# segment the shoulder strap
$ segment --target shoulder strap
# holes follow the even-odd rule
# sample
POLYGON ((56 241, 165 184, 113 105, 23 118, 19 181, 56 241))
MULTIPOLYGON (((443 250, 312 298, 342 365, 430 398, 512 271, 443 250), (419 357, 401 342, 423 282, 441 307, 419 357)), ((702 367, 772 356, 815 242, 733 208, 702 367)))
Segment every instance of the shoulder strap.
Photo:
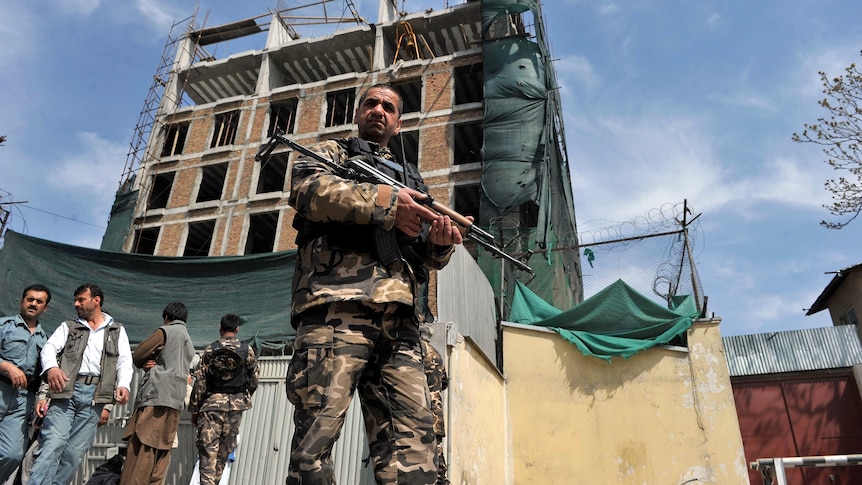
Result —
POLYGON ((396 174, 398 178, 404 178, 405 167, 397 163, 376 154, 379 149, 379 145, 357 137, 353 137, 346 140, 338 140, 338 143, 344 147, 348 152, 349 157, 360 155, 364 157, 371 163, 384 166, 396 174))

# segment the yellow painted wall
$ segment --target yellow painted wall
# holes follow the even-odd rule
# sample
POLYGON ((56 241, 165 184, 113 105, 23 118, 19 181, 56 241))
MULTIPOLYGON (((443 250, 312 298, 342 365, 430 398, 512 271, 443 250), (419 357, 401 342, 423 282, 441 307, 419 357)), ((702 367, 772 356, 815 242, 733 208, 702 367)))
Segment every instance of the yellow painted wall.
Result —
POLYGON ((451 346, 447 369, 450 383, 448 394, 446 421, 449 471, 448 476, 452 484, 487 485, 502 485, 513 482, 509 481, 507 419, 504 382, 496 368, 473 342, 458 335, 456 344, 451 346))
POLYGON ((514 484, 610 484, 645 485, 690 483, 727 485, 747 483, 746 465, 726 362, 717 321, 699 321, 689 332, 689 351, 653 348, 626 359, 614 358, 610 364, 598 358, 585 356, 557 334, 508 326, 504 332, 505 372, 507 380, 511 425, 514 484))
POLYGON ((456 389, 450 394, 451 438, 452 484, 480 485, 624 484, 629 485, 687 484, 744 485, 749 481, 723 346, 716 320, 697 321, 688 333, 689 349, 653 348, 627 359, 614 358, 611 363, 584 355, 554 332, 520 326, 504 327, 505 381, 499 380, 494 369, 464 342, 451 347, 450 367, 456 389), (499 429, 504 422, 510 426, 508 430, 499 429))

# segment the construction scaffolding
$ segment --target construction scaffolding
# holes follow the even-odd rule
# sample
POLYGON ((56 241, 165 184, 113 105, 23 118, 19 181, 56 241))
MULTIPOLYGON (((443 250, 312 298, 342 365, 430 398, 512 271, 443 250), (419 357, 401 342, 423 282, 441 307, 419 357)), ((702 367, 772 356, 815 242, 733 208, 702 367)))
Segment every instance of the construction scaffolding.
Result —
POLYGON ((347 23, 358 24, 369 24, 359 14, 352 0, 321 0, 297 6, 288 7, 280 0, 277 9, 268 13, 223 25, 206 28, 206 17, 201 25, 197 24, 198 10, 188 17, 173 23, 170 30, 150 87, 137 121, 119 183, 120 188, 131 186, 130 182, 147 156, 146 149, 150 135, 160 127, 155 127, 157 112, 169 103, 175 110, 191 103, 183 97, 184 89, 178 89, 179 99, 167 88, 170 77, 176 74, 178 45, 187 38, 193 41, 191 63, 215 59, 215 54, 207 51, 206 46, 228 41, 268 31, 271 19, 276 19, 294 40, 302 37, 296 28, 304 26, 347 23), (341 15, 332 15, 326 5, 336 1, 344 5, 341 15), (322 8, 322 15, 299 15, 303 11, 316 7, 322 8))

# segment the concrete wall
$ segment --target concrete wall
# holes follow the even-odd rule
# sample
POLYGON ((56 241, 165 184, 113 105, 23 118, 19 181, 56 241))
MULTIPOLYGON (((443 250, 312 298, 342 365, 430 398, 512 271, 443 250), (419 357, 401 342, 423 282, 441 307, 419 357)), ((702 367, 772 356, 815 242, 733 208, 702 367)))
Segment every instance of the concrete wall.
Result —
POLYGON ((447 364, 450 385, 447 397, 446 444, 448 451, 449 479, 452 484, 488 485, 501 485, 515 483, 511 481, 509 452, 508 417, 504 381, 494 365, 473 341, 452 333, 457 336, 453 345, 449 347, 449 358, 447 364))
POLYGON ((450 390, 449 410, 452 445, 450 453, 452 483, 465 484, 668 484, 694 483, 723 485, 747 483, 747 470, 731 387, 717 320, 697 322, 688 333, 689 348, 667 347, 649 349, 627 360, 615 357, 611 364, 594 357, 587 357, 552 331, 507 324, 504 330, 505 379, 466 341, 451 346, 450 367, 455 388, 450 390), (506 421, 511 426, 506 430, 500 428, 506 421))

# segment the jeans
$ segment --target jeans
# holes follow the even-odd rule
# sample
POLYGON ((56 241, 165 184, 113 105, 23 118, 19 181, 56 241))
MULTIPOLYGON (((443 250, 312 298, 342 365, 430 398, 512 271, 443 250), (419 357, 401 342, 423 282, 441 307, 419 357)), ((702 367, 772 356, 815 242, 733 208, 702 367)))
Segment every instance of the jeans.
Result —
POLYGON ((26 389, 17 389, 4 380, 0 380, 0 484, 13 473, 20 464, 24 454, 27 443, 28 423, 27 417, 34 404, 35 396, 26 389))
POLYGON ((104 404, 92 404, 97 384, 86 385, 82 382, 75 382, 72 399, 53 399, 42 426, 39 439, 40 449, 33 465, 28 485, 66 485, 72 480, 86 453, 93 445, 99 419, 104 404))

